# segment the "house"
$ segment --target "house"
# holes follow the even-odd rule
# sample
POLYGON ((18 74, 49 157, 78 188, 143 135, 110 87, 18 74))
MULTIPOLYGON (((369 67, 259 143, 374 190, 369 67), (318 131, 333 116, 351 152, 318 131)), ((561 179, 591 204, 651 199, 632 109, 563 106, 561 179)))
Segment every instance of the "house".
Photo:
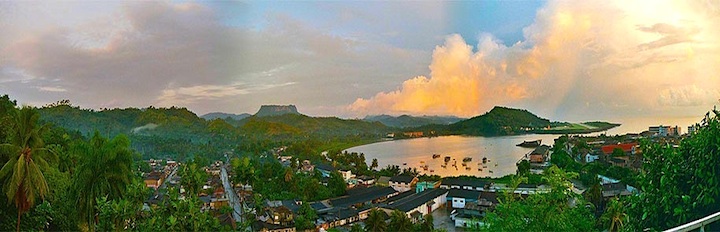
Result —
POLYGON ((448 206, 456 209, 460 209, 465 208, 466 203, 477 203, 481 192, 472 190, 467 190, 454 188, 448 191, 447 198, 448 206))
POLYGON ((312 163, 308 160, 303 160, 301 165, 300 170, 303 172, 314 172, 315 168, 315 166, 311 164, 312 163))
POLYGON ((362 175, 358 177, 357 176, 358 184, 363 185, 373 185, 375 183, 375 179, 371 177, 363 175, 362 175))
POLYGON ((382 186, 389 186, 389 184, 391 177, 384 176, 380 176, 377 181, 377 185, 382 186))
POLYGON ((163 173, 161 172, 152 171, 145 177, 144 181, 147 187, 152 188, 157 190, 162 184, 165 178, 163 173))
MULTIPOLYGON (((499 202, 497 198, 497 192, 482 191, 478 193, 478 197, 476 201, 470 202, 466 201, 464 207, 458 208, 452 207, 455 209, 451 214, 451 218, 455 223, 455 227, 469 227, 475 225, 482 225, 481 219, 485 217, 486 213, 494 208, 499 202)), ((463 193, 457 191, 468 191, 464 194, 470 194, 476 191, 458 190, 449 190, 452 191, 456 191, 455 196, 463 193)), ((472 197, 473 195, 472 194, 464 197, 472 197)), ((450 195, 448 192, 448 199, 450 195)))
POLYGON ((546 145, 541 145, 533 150, 529 155, 530 163, 544 163, 548 161, 550 147, 546 145))
MULTIPOLYGON (((257 219, 259 223, 258 227, 260 231, 295 231, 294 224, 294 213, 291 208, 294 202, 289 200, 287 206, 284 201, 266 201, 264 209, 262 213, 257 215, 257 219)), ((300 208, 295 204, 294 204, 295 211, 300 208)))
POLYGON ((351 179, 355 177, 357 175, 352 174, 351 170, 341 170, 339 171, 345 181, 347 182, 351 179))
POLYGON ((417 132, 405 132, 402 134, 406 137, 413 138, 420 137, 421 137, 425 134, 421 131, 417 132))
POLYGON ((317 163, 314 168, 319 171, 320 171, 322 176, 325 177, 330 177, 330 174, 336 170, 333 166, 321 163, 317 163))
POLYGON ((585 163, 590 163, 600 159, 600 156, 598 155, 593 154, 589 153, 587 153, 584 155, 584 159, 585 163))
POLYGON ((348 207, 361 207, 362 205, 366 205, 373 204, 385 201, 387 199, 400 193, 391 187, 386 187, 374 186, 368 187, 358 186, 347 191, 347 195, 340 197, 332 199, 329 201, 332 206, 337 208, 348 207))
POLYGON ((209 206, 213 209, 218 210, 222 208, 224 206, 229 206, 229 201, 228 199, 223 197, 224 198, 211 198, 210 201, 209 206))
POLYGON ((291 226, 287 225, 280 225, 262 222, 263 221, 256 221, 253 225, 254 231, 265 232, 296 232, 296 228, 292 224, 291 226))
POLYGON ((470 190, 481 191, 489 188, 491 184, 482 181, 476 180, 466 179, 459 177, 447 177, 442 180, 439 187, 445 189, 459 189, 470 190))
POLYGON ((433 211, 446 204, 448 191, 449 190, 437 188, 438 189, 432 189, 419 193, 415 193, 408 196, 381 206, 380 208, 387 213, 390 213, 395 210, 398 210, 405 213, 409 217, 415 221, 417 220, 419 215, 421 217, 433 212, 433 211))
POLYGON ((440 186, 440 181, 424 181, 422 182, 418 182, 416 185, 415 192, 418 193, 424 191, 428 189, 432 189, 437 188, 440 186))
POLYGON ((400 192, 410 191, 416 183, 417 183, 418 179, 417 177, 404 175, 399 175, 401 176, 395 176, 390 178, 389 183, 390 186, 397 191, 400 192))
POLYGON ((616 148, 618 148, 622 150, 625 154, 626 155, 634 155, 636 152, 636 147, 638 147, 638 143, 625 143, 609 145, 602 146, 601 149, 604 155, 612 155, 612 154, 616 148))
POLYGON ((327 229, 335 227, 339 227, 360 221, 359 210, 351 208, 334 208, 330 210, 319 214, 318 215, 318 219, 316 222, 316 226, 323 229, 327 229))

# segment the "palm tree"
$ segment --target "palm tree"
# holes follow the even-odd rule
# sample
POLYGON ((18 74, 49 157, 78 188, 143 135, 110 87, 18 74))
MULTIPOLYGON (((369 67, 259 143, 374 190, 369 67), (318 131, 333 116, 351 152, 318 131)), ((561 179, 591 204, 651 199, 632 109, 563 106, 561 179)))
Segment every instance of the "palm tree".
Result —
POLYGON ((610 225, 609 231, 613 232, 614 231, 620 231, 623 227, 629 216, 625 212, 624 205, 616 198, 614 198, 608 202, 605 213, 601 217, 601 221, 605 224, 609 223, 610 225))
POLYGON ((40 115, 35 111, 28 107, 24 107, 16 113, 14 119, 14 124, 10 129, 11 143, 0 145, 3 152, 10 157, 0 170, 0 178, 4 180, 3 189, 9 200, 14 200, 15 205, 18 210, 17 229, 19 232, 20 228, 21 215, 26 212, 35 204, 35 200, 38 196, 43 200, 49 190, 48 186, 40 167, 48 167, 48 161, 53 161, 57 159, 53 152, 45 148, 41 135, 46 128, 36 126, 40 115))
POLYGON ((388 226, 388 230, 402 232, 412 231, 413 227, 413 223, 412 222, 404 212, 398 210, 394 210, 390 216, 391 220, 388 226))
POLYGON ((373 209, 368 213, 368 217, 365 222, 366 226, 365 229, 368 231, 378 232, 382 232, 386 230, 387 229, 387 225, 385 221, 385 217, 388 215, 383 211, 379 210, 376 208, 377 209, 373 209))
POLYGON ((89 224, 90 229, 94 230, 96 211, 96 199, 100 197, 106 197, 110 200, 122 198, 125 194, 128 185, 131 183, 132 177, 131 167, 133 162, 133 152, 129 149, 130 142, 128 138, 123 135, 119 135, 111 140, 104 138, 96 131, 94 135, 89 142, 81 142, 74 145, 73 150, 78 156, 81 164, 77 167, 74 178, 73 189, 77 197, 77 202, 81 216, 81 220, 89 224))

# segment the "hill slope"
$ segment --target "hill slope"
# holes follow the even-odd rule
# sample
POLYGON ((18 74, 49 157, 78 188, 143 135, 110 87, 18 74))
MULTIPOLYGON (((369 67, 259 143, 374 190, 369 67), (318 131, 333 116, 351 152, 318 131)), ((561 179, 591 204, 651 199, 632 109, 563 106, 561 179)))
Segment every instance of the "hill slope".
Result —
POLYGON ((217 112, 213 112, 200 116, 200 117, 206 120, 223 119, 231 118, 232 119, 237 120, 241 120, 248 117, 253 116, 251 115, 246 113, 240 114, 236 114, 217 112))
POLYGON ((362 120, 372 122, 379 122, 385 125, 392 127, 404 128, 417 127, 433 124, 443 125, 447 125, 453 123, 463 120, 464 119, 452 116, 415 116, 403 115, 395 117, 388 115, 377 115, 373 116, 367 116, 362 120))
POLYGON ((455 123, 448 126, 449 132, 470 135, 483 135, 490 136, 505 135, 522 134, 526 133, 530 130, 536 130, 550 126, 551 122, 547 119, 538 117, 538 116, 525 110, 497 106, 485 114, 455 123))

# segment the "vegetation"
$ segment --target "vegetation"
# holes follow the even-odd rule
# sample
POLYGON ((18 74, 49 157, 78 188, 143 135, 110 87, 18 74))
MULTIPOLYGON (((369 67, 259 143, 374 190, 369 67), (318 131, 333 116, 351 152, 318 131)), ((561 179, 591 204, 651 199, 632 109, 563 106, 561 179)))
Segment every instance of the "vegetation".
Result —
POLYGON ((460 121, 465 119, 449 116, 445 117, 437 116, 422 116, 418 117, 407 115, 403 115, 395 117, 388 115, 377 115, 375 116, 367 116, 362 120, 372 122, 379 122, 390 127, 403 128, 410 128, 417 127, 434 124, 439 125, 446 125, 460 121))

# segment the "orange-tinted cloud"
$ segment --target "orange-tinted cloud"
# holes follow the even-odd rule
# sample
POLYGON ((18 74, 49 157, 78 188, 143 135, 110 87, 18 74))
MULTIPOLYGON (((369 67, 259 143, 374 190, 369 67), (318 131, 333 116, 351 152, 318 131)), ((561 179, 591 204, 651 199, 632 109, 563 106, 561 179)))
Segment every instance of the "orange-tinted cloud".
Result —
POLYGON ((458 35, 450 35, 442 46, 435 47, 430 67, 430 75, 411 78, 395 91, 378 93, 370 98, 359 98, 347 108, 358 115, 383 113, 398 114, 449 114, 461 116, 472 116, 485 112, 495 105, 508 105, 528 108, 543 115, 562 116, 567 114, 591 116, 602 114, 651 114, 662 113, 677 114, 694 110, 706 110, 720 98, 720 93, 713 89, 720 89, 720 25, 720 3, 670 2, 643 2, 607 1, 586 2, 552 1, 538 12, 534 23, 524 29, 525 40, 507 47, 488 35, 481 37, 475 51, 458 35), (680 110, 676 107, 695 107, 680 110))

